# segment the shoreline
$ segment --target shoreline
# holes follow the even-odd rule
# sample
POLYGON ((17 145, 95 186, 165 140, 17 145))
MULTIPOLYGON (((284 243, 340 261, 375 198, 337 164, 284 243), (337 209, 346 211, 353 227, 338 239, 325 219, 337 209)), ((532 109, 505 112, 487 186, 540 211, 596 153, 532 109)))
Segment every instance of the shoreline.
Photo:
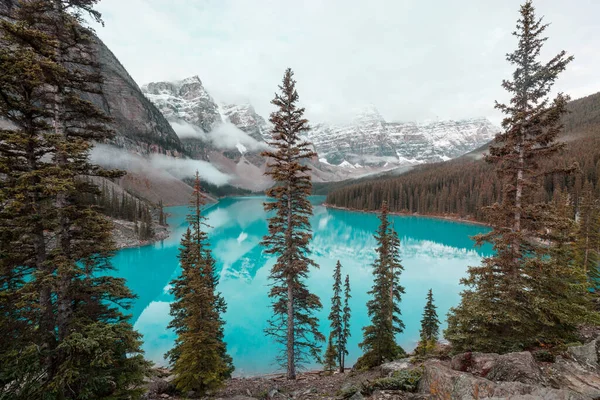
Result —
MULTIPOLYGON (((394 212, 390 211, 388 215, 403 216, 411 216, 425 218, 429 218, 475 225, 490 227, 490 225, 483 222, 472 219, 462 218, 451 214, 447 215, 431 214, 425 214, 405 212, 400 212, 396 211, 394 212)), ((378 214, 379 211, 375 210, 366 210, 337 206, 324 202, 319 204, 328 209, 339 210, 361 213, 374 214, 378 214)))

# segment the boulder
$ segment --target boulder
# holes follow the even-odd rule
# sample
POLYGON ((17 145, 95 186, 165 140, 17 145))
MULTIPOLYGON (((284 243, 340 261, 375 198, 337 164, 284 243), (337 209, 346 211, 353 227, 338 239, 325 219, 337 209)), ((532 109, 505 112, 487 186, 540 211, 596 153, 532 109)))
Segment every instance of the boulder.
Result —
POLYGON ((513 382, 519 382, 529 384, 544 384, 545 380, 541 370, 530 352, 520 352, 518 353, 510 353, 497 357, 488 373, 483 376, 492 381, 513 382))
POLYGON ((361 391, 358 391, 352 395, 349 399, 350 400, 363 400, 364 398, 364 396, 359 392, 361 391))
POLYGON ((492 368, 496 361, 499 355, 494 353, 488 353, 468 352, 454 356, 451 360, 451 368, 458 371, 464 372, 468 372, 481 377, 485 377, 492 368))
POLYGON ((540 384, 544 382, 542 372, 531 353, 527 352, 511 353, 500 355, 493 353, 485 353, 469 352, 454 356, 451 361, 450 365, 453 370, 465 372, 494 381, 512 382, 510 381, 532 384, 540 384))
POLYGON ((593 399, 600 398, 600 376, 597 372, 585 367, 577 362, 559 357, 558 356, 556 362, 548 365, 545 369, 545 374, 548 378, 550 384, 554 387, 558 387, 565 388, 582 395, 586 398, 593 399))
POLYGON ((589 398, 567 389, 559 389, 549 388, 518 382, 496 382, 464 372, 454 370, 438 361, 431 360, 423 364, 424 372, 419 385, 419 392, 433 399, 482 399, 486 398, 534 399, 579 400, 589 398))
POLYGON ((382 364, 380 367, 382 374, 387 375, 392 375, 396 371, 409 369, 414 367, 409 358, 406 358, 398 360, 382 364))
POLYGON ((589 368, 597 369, 599 367, 598 362, 598 347, 599 343, 598 338, 584 345, 578 346, 568 347, 567 353, 578 362, 583 365, 589 368))

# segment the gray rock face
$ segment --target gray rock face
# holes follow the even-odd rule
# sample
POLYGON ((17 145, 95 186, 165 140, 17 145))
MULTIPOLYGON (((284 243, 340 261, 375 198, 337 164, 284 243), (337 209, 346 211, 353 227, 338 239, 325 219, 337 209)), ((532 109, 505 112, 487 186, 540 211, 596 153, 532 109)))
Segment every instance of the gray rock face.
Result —
POLYGON ((580 394, 566 389, 557 389, 515 382, 496 382, 467 373, 453 370, 438 361, 429 361, 424 364, 424 373, 419 385, 419 391, 430 396, 434 399, 500 399, 512 398, 527 399, 552 399, 576 400, 588 398, 580 394))
POLYGON ((493 381, 518 382, 530 384, 543 384, 545 381, 540 368, 537 364, 534 358, 530 352, 520 352, 518 353, 511 353, 499 356, 496 360, 494 364, 485 377, 493 381))
POLYGON ((386 163, 413 164, 443 161, 454 158, 473 150, 489 142, 500 129, 484 118, 455 121, 440 121, 428 123, 400 122, 386 122, 376 109, 371 107, 359 114, 351 124, 341 125, 316 124, 308 135, 315 146, 320 157, 333 164, 339 164, 346 161, 352 164, 369 165, 380 165, 386 163))
POLYGON ((107 48, 101 40, 97 39, 95 43, 97 60, 100 64, 103 80, 103 96, 90 96, 90 100, 105 111, 114 121, 113 125, 116 135, 114 142, 118 146, 136 150, 141 153, 163 153, 171 155, 178 155, 183 149, 181 142, 169 123, 162 114, 144 95, 138 86, 111 51, 107 48))
POLYGON ((468 372, 481 377, 485 377, 494 365, 499 356, 498 354, 490 353, 469 352, 469 353, 458 354, 451 359, 451 368, 458 371, 464 372, 468 372))
POLYGON ((535 398, 552 399, 600 399, 600 368, 598 352, 599 340, 597 339, 583 345, 569 348, 565 357, 558 356, 554 363, 537 363, 530 352, 511 353, 503 355, 478 353, 467 353, 454 356, 449 366, 437 361, 425 362, 425 373, 420 385, 420 390, 432 394, 434 399, 447 397, 452 398, 500 398, 531 399, 535 398))
POLYGON ((397 371, 409 369, 414 367, 409 358, 397 360, 391 362, 385 363, 380 366, 381 373, 385 375, 390 375, 397 371))
POLYGON ((185 121, 200 128, 205 132, 211 131, 216 124, 222 121, 218 106, 204 87, 199 77, 195 76, 178 82, 154 82, 143 86, 142 89, 150 101, 152 101, 169 121, 185 121))
POLYGON ((270 139, 269 126, 263 117, 257 114, 252 105, 246 103, 238 105, 230 104, 223 104, 223 111, 228 120, 243 131, 259 142, 270 139))
POLYGON ((594 368, 598 367, 598 351, 599 343, 598 339, 596 339, 584 345, 571 347, 568 350, 569 355, 577 361, 582 364, 590 366, 594 368))

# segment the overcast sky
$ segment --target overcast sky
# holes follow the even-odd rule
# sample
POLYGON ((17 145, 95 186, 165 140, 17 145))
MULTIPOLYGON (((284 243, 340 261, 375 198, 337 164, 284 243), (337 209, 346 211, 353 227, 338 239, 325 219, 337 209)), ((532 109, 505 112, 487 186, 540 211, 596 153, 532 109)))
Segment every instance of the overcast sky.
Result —
MULTIPOLYGON (((316 121, 345 118, 349 110, 369 104, 375 105, 387 120, 457 119, 486 116, 499 123, 500 116, 493 108, 494 100, 508 99, 500 85, 503 78, 509 77, 512 70, 504 55, 515 48, 516 42, 512 35, 518 14, 520 0, 295 0, 102 0, 97 8, 104 14, 105 27, 96 26, 98 33, 140 85, 153 81, 175 80, 198 74, 214 98, 223 101, 250 101, 265 118, 273 107, 269 104, 287 66, 294 70, 301 102, 307 109, 309 118, 316 121)), ((600 0, 536 0, 537 13, 552 25, 546 30, 549 38, 542 58, 547 59, 563 48, 576 59, 558 81, 556 88, 576 98, 600 91, 600 0)))

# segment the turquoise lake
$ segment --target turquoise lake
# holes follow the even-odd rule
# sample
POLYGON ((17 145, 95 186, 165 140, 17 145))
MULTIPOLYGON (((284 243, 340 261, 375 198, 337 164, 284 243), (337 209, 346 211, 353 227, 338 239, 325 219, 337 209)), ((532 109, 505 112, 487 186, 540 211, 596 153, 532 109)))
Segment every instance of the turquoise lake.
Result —
MULTIPOLYGON (((259 241, 268 232, 263 203, 267 198, 255 197, 224 199, 206 209, 209 235, 220 278, 219 288, 228 303, 226 316, 225 339, 236 368, 235 375, 253 375, 279 371, 273 362, 279 349, 263 332, 271 312, 267 294, 269 289, 267 277, 275 258, 264 253, 259 241)), ((491 254, 491 247, 475 248, 471 236, 487 231, 487 227, 431 218, 407 216, 392 216, 392 220, 402 242, 401 251, 404 269, 401 280, 406 292, 400 305, 406 329, 397 340, 407 350, 412 350, 418 340, 421 316, 428 288, 432 288, 440 319, 444 322, 448 309, 459 302, 461 288, 459 281, 470 265, 478 265, 482 257, 491 254)), ((319 205, 325 197, 313 197, 314 215, 311 220, 314 235, 312 243, 313 259, 320 265, 320 269, 312 269, 308 285, 321 299, 324 308, 319 314, 322 334, 329 335, 328 315, 330 304, 333 269, 337 260, 341 261, 344 275, 349 274, 352 291, 351 307, 352 314, 347 367, 351 367, 361 353, 358 345, 362 338, 362 327, 368 324, 366 305, 372 281, 371 264, 375 257, 375 242, 373 235, 378 225, 377 215, 329 209, 319 205)), ((135 328, 143 335, 146 357, 159 365, 166 365, 163 356, 173 344, 174 334, 166 328, 169 322, 169 302, 173 300, 169 292, 169 282, 180 273, 177 256, 180 238, 186 227, 187 206, 168 208, 171 234, 167 240, 144 247, 120 250, 114 257, 115 275, 126 278, 128 286, 138 297, 130 311, 135 328)))

